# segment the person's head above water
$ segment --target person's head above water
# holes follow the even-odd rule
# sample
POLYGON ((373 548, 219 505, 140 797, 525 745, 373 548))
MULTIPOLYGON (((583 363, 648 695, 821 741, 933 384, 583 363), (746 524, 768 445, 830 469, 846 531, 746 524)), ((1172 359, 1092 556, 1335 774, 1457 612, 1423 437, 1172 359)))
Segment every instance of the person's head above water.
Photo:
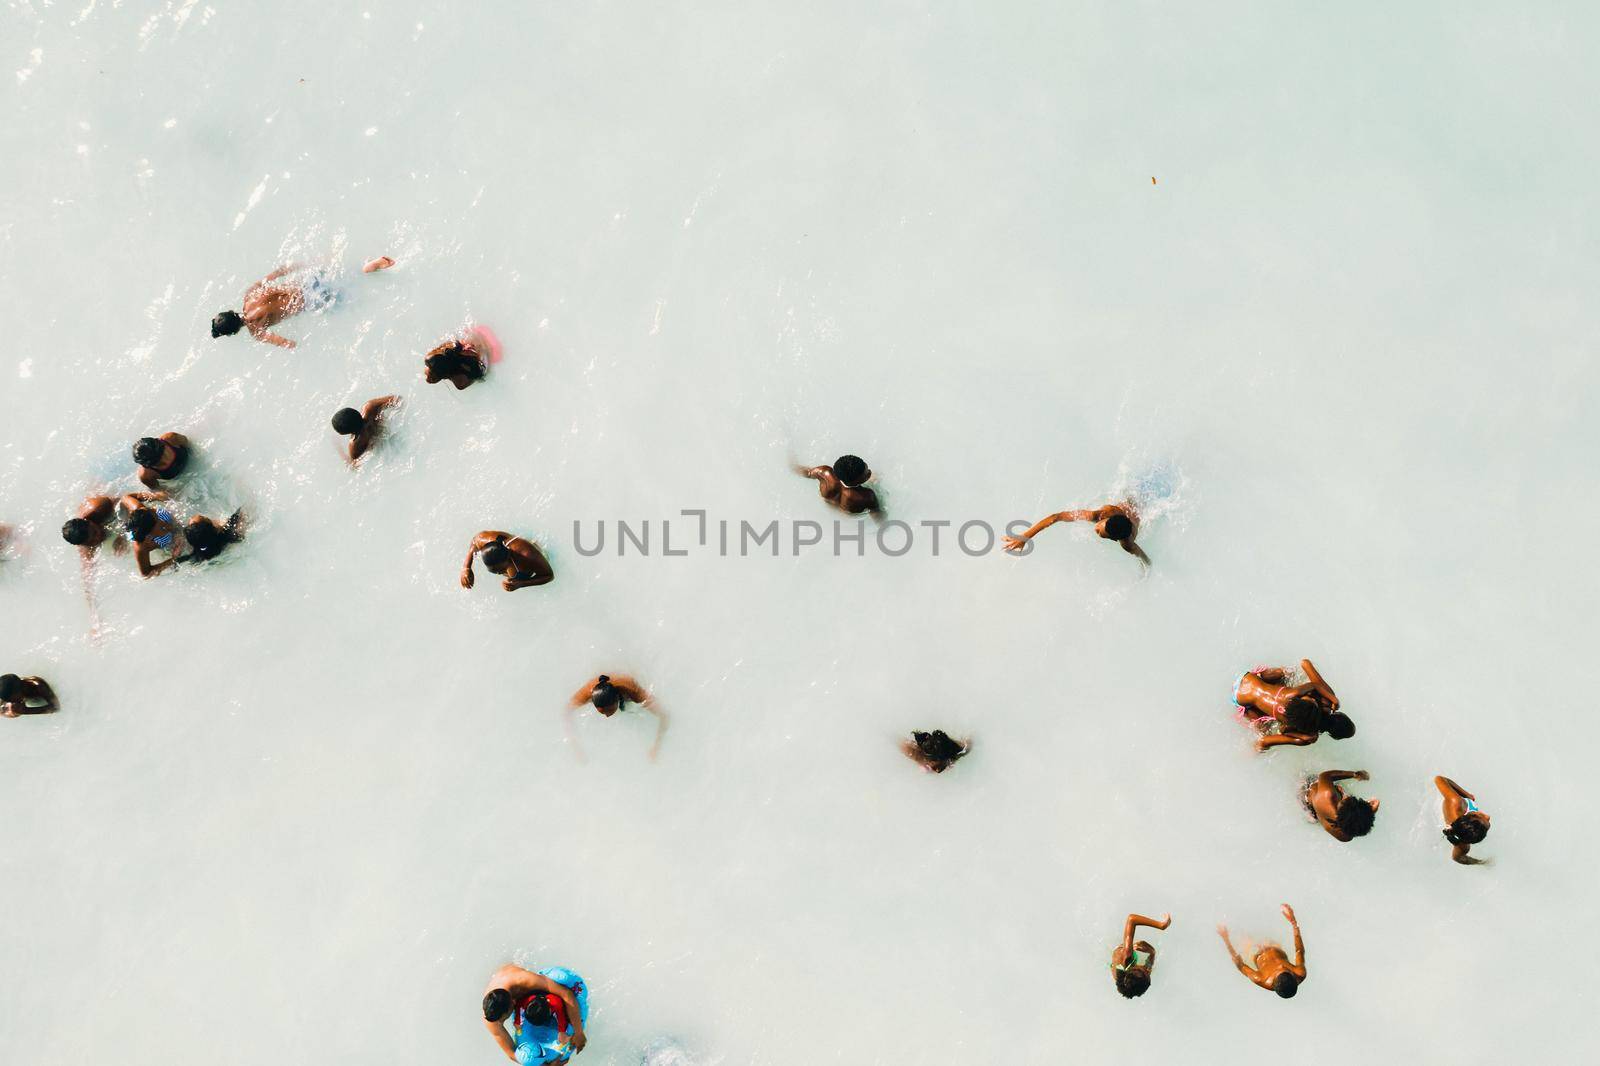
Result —
POLYGON ((1353 721, 1341 712, 1333 711, 1323 716, 1319 727, 1332 738, 1339 740, 1348 739, 1355 735, 1356 729, 1353 721))
POLYGON ((523 1007, 523 1017, 525 1021, 535 1026, 545 1026, 552 1025, 556 1020, 554 1011, 549 1001, 549 993, 538 993, 531 997, 523 1007))
POLYGON ((235 335, 244 325, 244 320, 240 314, 231 310, 224 310, 216 315, 211 322, 211 337, 216 338, 235 335))
POLYGON ((453 343, 443 350, 425 357, 425 378, 430 384, 453 377, 458 374, 465 374, 471 377, 482 377, 482 363, 475 351, 458 341, 453 343))
POLYGON ((485 547, 480 554, 484 565, 492 571, 497 572, 501 570, 511 562, 512 558, 510 551, 504 541, 496 540, 485 547))
POLYGON ((1353 838, 1367 835, 1371 830, 1375 820, 1375 812, 1369 801, 1347 795, 1340 803, 1335 821, 1339 829, 1353 838))
POLYGON ((123 521, 124 527, 132 539, 137 542, 143 540, 153 529, 156 523, 157 517, 154 511, 147 507, 139 507, 127 515, 123 521))
POLYGON ((1299 980, 1291 973, 1283 971, 1275 980, 1272 987, 1274 992, 1281 998, 1287 999, 1292 998, 1297 994, 1299 980))
POLYGON ((150 467, 160 462, 166 447, 163 441, 153 437, 142 437, 132 445, 132 458, 142 466, 150 467))
POLYGON ((339 435, 353 435, 361 431, 364 425, 364 421, 359 411, 353 408, 345 407, 335 412, 331 421, 332 427, 339 435))
POLYGON ((496 988, 487 993, 483 998, 482 1005, 485 1020, 491 1022, 499 1022, 509 1015, 513 1006, 513 1000, 509 991, 502 988, 496 988))
POLYGON ((855 487, 861 485, 870 477, 871 472, 864 460, 857 456, 847 454, 839 457, 834 463, 832 467, 835 476, 848 487, 855 487))
POLYGON ((1103 538, 1121 542, 1128 539, 1133 533, 1133 524, 1127 516, 1119 512, 1110 515, 1097 524, 1097 531, 1103 538))
POLYGON ((1444 832, 1446 838, 1452 845, 1474 845, 1484 840, 1489 830, 1488 818, 1480 812, 1472 812, 1456 819, 1444 832))
POLYGON ((1148 969, 1144 967, 1128 967, 1116 971, 1115 978, 1116 987, 1120 994, 1127 998, 1135 998, 1144 994, 1149 988, 1151 984, 1151 978, 1148 969))
POLYGON ((591 693, 590 703, 604 715, 609 715, 620 709, 623 699, 621 691, 613 685, 607 675, 599 675, 591 693))
POLYGON ((18 675, 9 673, 0 676, 0 702, 9 702, 20 696, 21 680, 18 675))
POLYGON ((65 522, 61 530, 63 539, 69 544, 81 546, 88 545, 94 537, 96 530, 95 526, 88 520, 81 518, 72 518, 65 522))
POLYGON ((912 735, 919 751, 928 759, 941 762, 951 761, 963 753, 962 745, 950 737, 942 730, 935 730, 931 732, 914 731, 912 735))

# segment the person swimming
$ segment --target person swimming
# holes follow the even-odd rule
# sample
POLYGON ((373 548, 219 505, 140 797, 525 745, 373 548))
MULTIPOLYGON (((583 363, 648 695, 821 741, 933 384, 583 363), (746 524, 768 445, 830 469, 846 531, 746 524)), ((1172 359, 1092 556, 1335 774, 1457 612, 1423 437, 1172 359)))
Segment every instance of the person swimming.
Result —
POLYGON ((1367 835, 1371 829, 1381 801, 1363 799, 1350 795, 1336 784, 1343 780, 1367 781, 1371 776, 1365 771, 1330 770, 1308 777, 1302 786, 1300 799, 1307 813, 1319 823, 1329 835, 1342 842, 1348 842, 1358 837, 1367 835))
POLYGON ((1335 739, 1348 739, 1355 734, 1355 724, 1340 711, 1340 700, 1309 659, 1302 659, 1300 665, 1309 681, 1295 685, 1287 684, 1291 671, 1280 667, 1258 667, 1241 675, 1234 688, 1234 700, 1240 720, 1265 734, 1256 741, 1257 750, 1262 752, 1279 745, 1305 746, 1314 743, 1323 732, 1335 739))
MULTIPOLYGON (((275 270, 249 288, 244 297, 242 313, 228 310, 218 313, 211 322, 211 337, 235 336, 243 327, 257 340, 288 349, 295 348, 297 343, 272 332, 272 326, 303 312, 322 310, 337 302, 337 294, 331 286, 325 270, 307 268, 302 264, 289 264, 275 270)), ((362 270, 372 267, 381 260, 372 260, 362 270)))
POLYGON ((459 390, 464 390, 472 384, 485 378, 487 371, 487 362, 474 338, 464 339, 459 338, 440 344, 425 355, 425 381, 431 384, 449 380, 459 390))
POLYGON ((124 550, 124 543, 108 532, 107 526, 116 514, 115 503, 110 496, 94 495, 86 498, 78 514, 64 523, 61 529, 62 538, 69 544, 78 547, 82 558, 86 561, 92 557, 99 547, 110 537, 114 551, 124 550))
POLYGON ((1491 860, 1469 857, 1470 848, 1485 839, 1490 827, 1491 817, 1479 808, 1474 795, 1466 791, 1448 777, 1436 776, 1434 782, 1442 797, 1443 816, 1446 824, 1443 832, 1446 839, 1452 846, 1452 861, 1464 865, 1488 864, 1491 860))
POLYGON ((579 974, 563 967, 549 967, 535 973, 508 963, 493 974, 482 1001, 483 1020, 497 1044, 509 1059, 524 1065, 535 1063, 567 1063, 573 1054, 583 1050, 587 1041, 585 1029, 589 1011, 588 988, 579 974))
POLYGON ((381 416, 384 411, 400 402, 400 398, 395 395, 387 395, 369 400, 360 411, 348 407, 335 411, 331 421, 332 427, 338 435, 352 437, 348 449, 348 461, 353 468, 360 459, 372 446, 381 428, 381 416))
POLYGON ((1125 551, 1139 559, 1142 565, 1150 566, 1150 559, 1135 541, 1139 525, 1139 516, 1133 500, 1092 509, 1068 510, 1046 516, 1018 536, 1006 536, 1002 538, 1004 551, 1021 553, 1032 538, 1045 529, 1060 522, 1093 521, 1096 533, 1101 537, 1118 543, 1125 551))
POLYGON ((1257 986, 1274 991, 1281 999, 1293 998, 1308 975, 1304 964, 1304 951, 1301 931, 1292 907, 1285 902, 1280 909, 1292 926, 1295 960, 1291 963, 1282 947, 1270 942, 1263 944, 1256 952, 1251 965, 1247 965, 1232 945, 1227 927, 1221 924, 1217 928, 1237 969, 1257 986))
POLYGON ((50 685, 38 676, 22 676, 12 673, 0 675, 0 716, 11 718, 26 715, 51 713, 59 710, 59 702, 50 685))
POLYGON ((971 738, 960 741, 953 740, 943 729, 930 732, 914 731, 909 740, 901 741, 901 749, 904 754, 930 772, 942 773, 971 750, 971 738))
MULTIPOLYGON (((668 716, 645 688, 633 678, 619 675, 615 678, 602 674, 578 690, 569 701, 567 720, 568 736, 577 748, 577 737, 572 723, 573 711, 587 704, 607 719, 626 709, 630 701, 657 718, 657 733, 647 756, 653 761, 658 757, 668 722, 668 716)), ((580 761, 583 757, 580 746, 578 753, 580 761)))
POLYGON ((857 456, 847 454, 839 457, 833 464, 810 467, 796 466, 795 471, 805 477, 819 481, 819 495, 831 505, 850 514, 870 513, 875 517, 882 517, 880 503, 874 490, 864 485, 873 476, 865 461, 857 456))
POLYGON ((174 432, 167 432, 158 437, 142 437, 132 445, 132 457, 139 467, 137 477, 148 489, 158 489, 160 480, 174 478, 182 474, 190 456, 189 442, 184 435, 174 432))
POLYGON ((125 532, 134 549, 140 575, 149 578, 177 564, 178 541, 182 535, 174 524, 173 514, 167 508, 146 505, 168 499, 164 492, 126 494, 119 503, 125 532), (157 549, 169 555, 167 559, 158 564, 151 565, 150 556, 157 549))
POLYGON ((244 522, 242 510, 237 510, 220 525, 209 517, 198 515, 192 517, 184 527, 183 535, 191 551, 175 560, 179 562, 198 561, 207 561, 217 558, 229 545, 242 542, 244 522))
POLYGON ((1125 922, 1123 941, 1113 952, 1111 966, 1117 991, 1126 998, 1135 998, 1143 995, 1150 987, 1156 952, 1154 947, 1146 941, 1133 941, 1137 927, 1147 927, 1165 931, 1171 924, 1170 913, 1158 920, 1130 913, 1125 922))
POLYGON ((490 572, 503 578, 502 588, 507 591, 544 585, 553 580, 553 570, 539 547, 531 541, 498 530, 485 530, 476 535, 469 547, 469 551, 463 566, 460 581, 463 588, 472 589, 475 583, 473 561, 480 553, 485 568, 490 572))

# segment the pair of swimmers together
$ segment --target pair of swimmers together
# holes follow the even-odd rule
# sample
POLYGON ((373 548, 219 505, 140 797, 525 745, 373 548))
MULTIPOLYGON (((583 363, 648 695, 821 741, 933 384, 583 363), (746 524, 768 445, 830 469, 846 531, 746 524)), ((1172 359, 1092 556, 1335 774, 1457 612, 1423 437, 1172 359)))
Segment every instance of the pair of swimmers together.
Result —
MULTIPOLYGON (((1293 909, 1285 902, 1281 911, 1292 926, 1295 955, 1292 963, 1283 948, 1272 942, 1263 943, 1254 952, 1251 962, 1247 964, 1232 944, 1226 925, 1217 928, 1237 969, 1257 986, 1273 991, 1282 998, 1292 998, 1306 977, 1302 937, 1293 909)), ((1165 915, 1159 920, 1131 913, 1126 919, 1123 940, 1112 953, 1111 968, 1116 988, 1126 999, 1141 996, 1150 988, 1157 950, 1147 941, 1134 939, 1138 927, 1166 930, 1171 925, 1171 915, 1165 915)))
POLYGON ((62 526, 63 540, 78 547, 86 564, 109 537, 118 552, 124 545, 109 529, 113 518, 120 519, 128 544, 133 547, 140 575, 149 578, 181 562, 211 560, 219 556, 229 545, 242 541, 244 522, 242 510, 219 522, 204 515, 194 515, 181 527, 166 502, 170 499, 164 491, 128 493, 115 502, 108 496, 88 496, 78 514, 62 526), (159 550, 168 556, 161 563, 152 563, 152 555, 159 550), (188 552, 183 555, 181 545, 187 545, 188 552))

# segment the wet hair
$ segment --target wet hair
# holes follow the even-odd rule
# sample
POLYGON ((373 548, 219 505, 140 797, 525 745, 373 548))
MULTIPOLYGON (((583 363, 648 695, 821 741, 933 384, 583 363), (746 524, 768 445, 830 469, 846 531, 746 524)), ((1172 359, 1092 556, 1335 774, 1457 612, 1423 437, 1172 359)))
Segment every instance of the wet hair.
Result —
POLYGON ((18 695, 21 685, 21 680, 18 675, 9 673, 0 676, 0 701, 11 701, 18 695))
POLYGON ((953 761, 963 753, 962 745, 950 737, 942 729, 929 732, 916 731, 911 735, 919 750, 923 755, 933 760, 944 762, 953 761))
POLYGON ((1114 513, 1105 519, 1105 538, 1117 541, 1124 541, 1133 535, 1133 523, 1126 515, 1119 513, 1114 513))
POLYGON ((164 449, 163 441, 153 437, 142 437, 132 445, 132 456, 135 461, 143 466, 152 466, 161 459, 164 449))
POLYGON ((523 1006, 523 1015, 524 1019, 536 1026, 547 1025, 555 1020, 554 1012, 549 1002, 548 994, 538 992, 523 1006))
POLYGON ((1308 697, 1300 697, 1290 702, 1285 708, 1282 726, 1284 732, 1302 735, 1317 735, 1323 712, 1316 702, 1308 697))
POLYGON ((67 543, 75 545, 85 545, 89 543, 93 532, 93 527, 88 520, 81 518, 71 518, 62 526, 61 533, 63 538, 67 543))
POLYGON ((191 550, 184 558, 189 559, 209 560, 219 555, 230 544, 240 541, 242 537, 237 530, 242 517, 242 511, 237 511, 220 527, 210 518, 198 516, 185 527, 185 538, 191 550))
POLYGON ((1342 801, 1338 809, 1335 821, 1338 827, 1350 837, 1360 837, 1369 834, 1375 820, 1375 812, 1368 801, 1356 797, 1346 796, 1342 801))
POLYGON ((465 373, 470 379, 477 380, 484 376, 482 361, 478 355, 460 342, 456 342, 442 350, 425 358, 425 367, 434 377, 442 380, 450 378, 459 373, 465 373))
POLYGON ((126 516, 123 521, 124 527, 135 542, 141 541, 151 532, 156 523, 156 513, 148 507, 139 507, 126 516))
POLYGON ((853 487, 858 486, 864 482, 870 474, 870 470, 864 460, 857 456, 846 454, 836 459, 832 467, 835 476, 847 486, 853 487))
POLYGON ((513 1000, 508 990, 501 988, 497 988, 492 990, 484 996, 482 1004, 485 1020, 491 1022, 499 1022, 509 1015, 513 1006, 513 1000))
POLYGON ((619 689, 612 685, 607 675, 599 675, 591 694, 590 702, 597 709, 603 710, 613 706, 620 706, 622 702, 622 695, 619 689))
POLYGON ((501 568, 511 561, 511 554, 504 541, 496 540, 482 549, 481 556, 484 564, 492 570, 501 568))
POLYGON ((1286 972, 1279 974, 1273 984, 1273 990, 1280 998, 1289 999, 1296 995, 1299 981, 1293 974, 1286 972))
POLYGON ((357 433, 364 427, 364 421, 360 413, 355 408, 345 407, 334 413, 331 421, 332 427, 339 435, 352 435, 357 433))
POLYGON ((1356 728, 1352 720, 1341 712, 1330 712, 1323 717, 1321 727, 1331 738, 1339 740, 1348 739, 1355 734, 1356 728))
POLYGON ((237 333, 244 325, 244 320, 240 314, 231 310, 224 310, 216 315, 211 322, 211 335, 213 339, 225 336, 231 336, 237 333))
POLYGON ((1469 813, 1458 818, 1443 832, 1446 838, 1452 845, 1471 845, 1479 843, 1486 837, 1489 827, 1482 819, 1472 817, 1469 813))
POLYGON ((1151 984, 1150 974, 1143 968, 1129 968, 1118 970, 1115 975, 1116 987, 1120 994, 1127 998, 1135 998, 1144 994, 1149 988, 1151 984))

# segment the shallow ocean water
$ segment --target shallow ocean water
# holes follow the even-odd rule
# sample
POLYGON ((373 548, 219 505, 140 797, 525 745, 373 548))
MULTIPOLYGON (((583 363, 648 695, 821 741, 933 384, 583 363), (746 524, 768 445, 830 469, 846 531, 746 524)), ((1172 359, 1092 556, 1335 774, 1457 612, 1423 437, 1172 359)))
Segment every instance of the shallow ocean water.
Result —
POLYGON ((1580 5, 1435 4, 1338 10, 1316 5, 980 4, 355 4, 13 0, 0 21, 0 305, 10 344, 0 362, 0 521, 18 527, 0 563, 0 669, 49 677, 65 705, 60 715, 0 721, 0 1057, 7 1062, 496 1062, 477 1003, 498 963, 572 966, 592 984, 589 1064, 630 1064, 665 1037, 724 1064, 1189 1061, 1583 1061, 1597 967, 1584 801, 1582 660, 1594 637, 1596 257, 1595 13, 1580 5), (833 518, 789 461, 869 460, 893 517, 909 522, 1032 519, 1140 484, 1161 502, 1141 535, 1153 572, 1075 527, 1049 530, 1026 559, 930 550, 925 526, 908 554, 662 555, 659 523, 692 508, 736 524, 833 518), (129 482, 128 443, 170 428, 199 446, 185 494, 210 515, 246 507, 250 540, 223 562, 141 582, 129 557, 102 556, 88 603, 76 558, 55 532, 86 492, 129 482), (1353 740, 1255 756, 1226 707, 1241 669, 1314 658, 1361 729, 1353 740), (284 324, 295 351, 206 335, 210 317, 287 259, 334 263, 345 295, 333 311, 284 324), (1371 837, 1340 846, 1302 819, 1293 793, 1305 772, 1367 768, 1383 805, 1371 837), (598 671, 638 674, 673 717, 658 764, 643 720, 580 718, 581 765, 561 725, 565 697, 598 671), (1286 939, 1285 899, 1304 925, 1310 980, 1285 1004, 1235 975, 1213 929, 1286 939), (545 544, 557 581, 513 594, 456 584, 468 538, 501 527, 545 544), (464 391, 421 384, 420 354, 468 320, 491 324, 508 350, 487 384, 464 391), (1105 968, 1126 912, 1173 913, 1149 995, 1123 1001, 1105 968), (1495 818, 1483 868, 1454 867, 1440 833, 1435 773, 1460 780, 1495 818), (352 475, 326 427, 334 408, 391 391, 406 399, 381 450, 352 475), (977 738, 973 755, 941 777, 918 773, 894 748, 899 734, 936 726, 977 738), (652 555, 577 552, 573 525, 653 521, 652 555), (400 266, 362 277, 359 262, 385 252, 400 266))

